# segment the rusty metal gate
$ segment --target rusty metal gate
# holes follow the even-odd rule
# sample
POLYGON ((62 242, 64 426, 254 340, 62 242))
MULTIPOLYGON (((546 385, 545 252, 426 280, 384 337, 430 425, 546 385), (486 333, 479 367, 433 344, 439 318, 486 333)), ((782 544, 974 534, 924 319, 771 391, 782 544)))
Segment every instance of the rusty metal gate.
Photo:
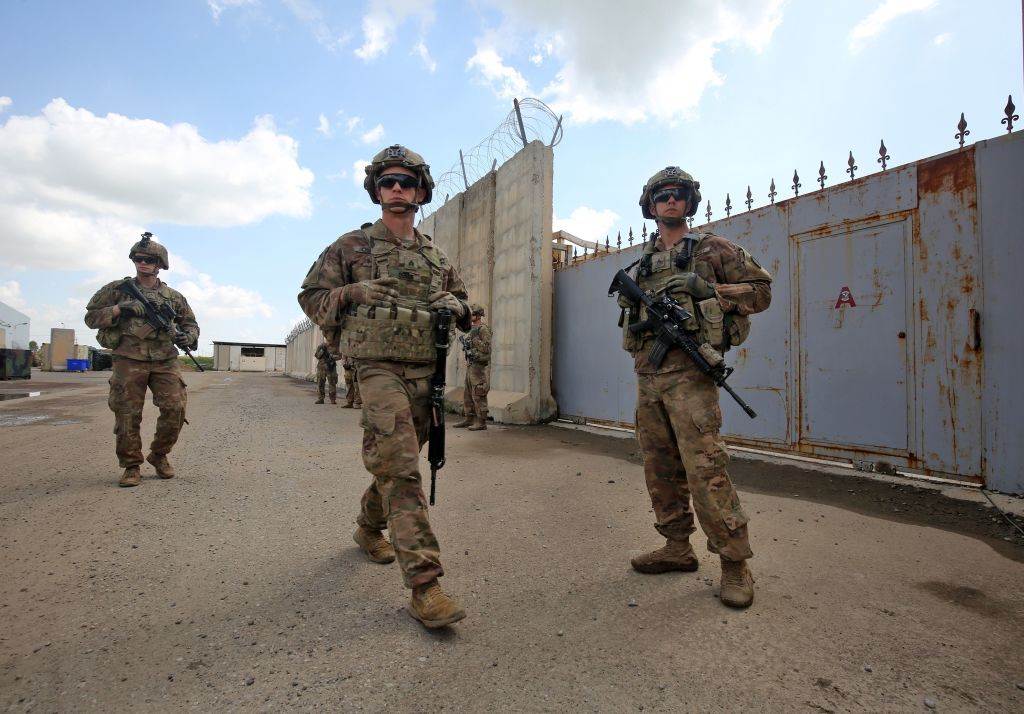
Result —
MULTIPOLYGON (((756 317, 749 342, 727 355, 736 372, 729 381, 760 416, 750 421, 726 396, 721 400, 727 436, 732 443, 806 455, 843 459, 979 483, 1012 493, 1024 493, 1019 417, 1010 405, 1024 398, 1024 383, 1013 363, 1024 347, 1024 338, 1003 319, 1013 311, 1006 299, 1019 277, 1024 212, 1013 167, 1024 160, 1024 139, 1009 135, 716 221, 705 228, 742 244, 774 274, 772 307, 756 317)), ((618 250, 610 247, 581 259, 564 261, 555 274, 554 383, 560 414, 576 421, 632 425, 636 384, 615 323, 619 311, 605 293, 614 271, 639 257, 640 244, 618 250)))

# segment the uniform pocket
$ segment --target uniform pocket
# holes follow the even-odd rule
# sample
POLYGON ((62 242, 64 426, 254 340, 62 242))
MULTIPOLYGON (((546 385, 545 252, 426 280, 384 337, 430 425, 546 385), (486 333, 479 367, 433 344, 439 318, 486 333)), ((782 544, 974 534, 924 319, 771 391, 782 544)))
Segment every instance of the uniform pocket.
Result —
POLYGON ((751 328, 750 317, 733 313, 726 316, 725 322, 728 338, 728 346, 735 346, 741 345, 748 338, 751 328))
POLYGON ((735 532, 748 523, 749 519, 741 507, 738 505, 724 513, 723 521, 730 532, 735 532))
POLYGON ((716 403, 705 408, 693 411, 691 417, 693 422, 696 427, 702 434, 715 433, 720 430, 722 423, 722 417, 720 408, 716 403))
POLYGON ((389 435, 394 432, 396 423, 396 416, 395 412, 389 409, 369 406, 364 403, 361 421, 361 426, 365 429, 380 435, 389 435))
POLYGON ((716 296, 697 303, 702 318, 701 323, 702 340, 717 349, 721 349, 725 341, 724 322, 724 314, 716 296))

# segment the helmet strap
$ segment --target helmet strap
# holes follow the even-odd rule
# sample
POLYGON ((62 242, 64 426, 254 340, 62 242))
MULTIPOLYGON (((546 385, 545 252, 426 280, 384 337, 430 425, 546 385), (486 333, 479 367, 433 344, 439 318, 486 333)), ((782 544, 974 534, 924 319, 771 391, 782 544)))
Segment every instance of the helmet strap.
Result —
POLYGON ((410 212, 414 213, 418 211, 419 205, 414 203, 402 201, 395 201, 393 202, 386 202, 381 204, 382 208, 387 211, 398 214, 402 214, 410 212))
POLYGON ((656 217, 656 223, 668 227, 677 227, 683 225, 686 219, 683 217, 656 217))

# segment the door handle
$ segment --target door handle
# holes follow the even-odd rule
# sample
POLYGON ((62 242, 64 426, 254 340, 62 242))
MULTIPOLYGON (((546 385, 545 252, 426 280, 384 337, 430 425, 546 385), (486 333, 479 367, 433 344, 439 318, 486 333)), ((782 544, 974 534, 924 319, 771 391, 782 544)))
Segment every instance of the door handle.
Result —
POLYGON ((973 308, 968 310, 969 324, 969 345, 970 349, 977 351, 981 349, 981 320, 980 311, 973 308))

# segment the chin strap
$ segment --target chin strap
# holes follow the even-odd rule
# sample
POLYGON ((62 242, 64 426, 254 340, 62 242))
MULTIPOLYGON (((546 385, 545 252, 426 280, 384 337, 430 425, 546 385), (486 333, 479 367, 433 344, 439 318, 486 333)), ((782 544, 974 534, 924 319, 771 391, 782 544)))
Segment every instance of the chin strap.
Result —
POLYGON ((383 209, 394 213, 403 214, 411 211, 414 213, 418 211, 419 205, 414 203, 402 201, 397 201, 393 202, 381 203, 383 209))
POLYGON ((658 223, 668 227, 674 227, 682 225, 686 221, 686 217, 674 218, 663 217, 656 219, 656 223, 658 223))

